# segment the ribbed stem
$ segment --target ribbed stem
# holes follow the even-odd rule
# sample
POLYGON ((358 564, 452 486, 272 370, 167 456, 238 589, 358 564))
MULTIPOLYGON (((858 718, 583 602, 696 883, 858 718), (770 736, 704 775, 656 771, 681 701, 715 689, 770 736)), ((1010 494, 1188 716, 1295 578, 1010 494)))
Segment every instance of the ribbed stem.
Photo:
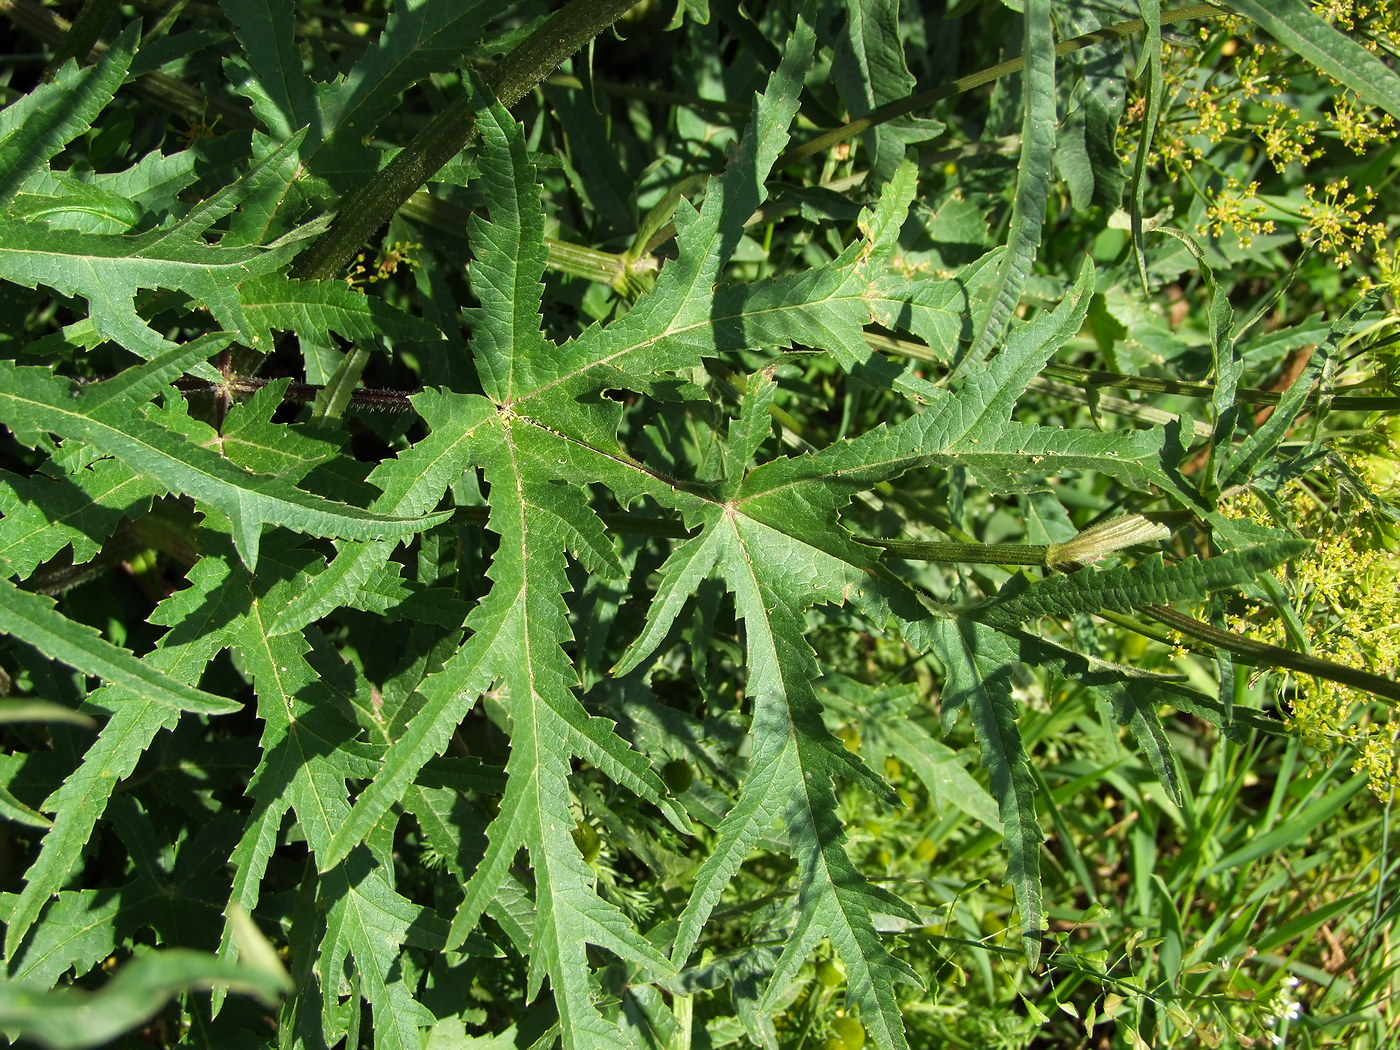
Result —
POLYGON ((1043 566, 1048 564, 1049 547, 1045 545, 966 543, 865 538, 860 536, 859 542, 880 548, 901 559, 944 563, 1043 566))

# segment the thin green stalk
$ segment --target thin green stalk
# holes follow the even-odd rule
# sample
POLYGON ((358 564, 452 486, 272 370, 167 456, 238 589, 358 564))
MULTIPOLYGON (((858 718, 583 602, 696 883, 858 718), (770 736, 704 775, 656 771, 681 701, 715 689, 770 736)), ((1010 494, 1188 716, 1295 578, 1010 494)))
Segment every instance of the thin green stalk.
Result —
POLYGON ((600 283, 605 283, 614 290, 630 299, 635 299, 646 283, 644 279, 636 278, 626 261, 619 255, 567 242, 546 238, 548 253, 546 265, 548 269, 600 283))
POLYGON ((692 1045, 693 1011, 694 1000, 692 996, 677 994, 672 996, 671 1002, 673 1015, 677 1025, 677 1031, 672 1041, 671 1050, 691 1050, 692 1045))
MULTIPOLYGON (((1214 395, 1213 385, 1129 375, 1053 363, 1042 369, 1041 375, 1083 386, 1115 386, 1149 392, 1208 399, 1214 395)), ((1315 409, 1324 395, 1333 411, 1393 411, 1400 408, 1400 396, 1367 396, 1336 394, 1328 395, 1312 392, 1304 403, 1306 408, 1315 409)), ((1271 406, 1281 403, 1283 393, 1241 387, 1237 392, 1237 400, 1249 404, 1271 406)))
MULTIPOLYGON (((476 111, 481 102, 464 91, 426 125, 386 168, 343 202, 333 223, 296 262, 291 275, 304 279, 329 279, 347 264, 357 250, 421 188, 440 168, 465 148, 477 134, 476 111)), ((632 7, 638 0, 571 0, 490 70, 484 81, 496 99, 509 108, 566 59, 632 7)))
POLYGON ((1217 649, 1228 651, 1241 663, 1268 668, 1284 668, 1353 687, 1389 700, 1400 700, 1400 684, 1391 679, 1292 651, 1219 629, 1166 607, 1147 606, 1140 610, 1162 626, 1142 622, 1124 614, 1108 610, 1099 610, 1096 615, 1121 627, 1169 646, 1180 646, 1213 658, 1217 649), (1185 637, 1185 643, 1171 635, 1170 630, 1185 637))
MULTIPOLYGON (((984 85, 1002 77, 1019 72, 1024 68, 1024 59, 1017 58, 984 69, 935 88, 879 107, 867 115, 831 129, 816 138, 781 155, 773 168, 778 170, 897 118, 927 108, 935 103, 984 85)), ((1055 54, 1060 56, 1116 38, 1127 38, 1146 28, 1143 19, 1131 19, 1062 42, 1055 47, 1055 54)), ((1196 5, 1161 14, 1161 25, 1197 18, 1220 17, 1229 12, 1211 5, 1196 5)))
MULTIPOLYGON (((1132 419, 1150 426, 1185 425, 1180 415, 1156 408, 1148 404, 1087 390, 1082 386, 1063 383, 1038 375, 1031 379, 1028 388, 1043 392, 1067 402, 1085 405, 1095 411, 1106 412, 1132 419)), ((1191 433, 1198 439, 1210 439, 1215 431, 1206 421, 1192 418, 1190 422, 1191 433)))

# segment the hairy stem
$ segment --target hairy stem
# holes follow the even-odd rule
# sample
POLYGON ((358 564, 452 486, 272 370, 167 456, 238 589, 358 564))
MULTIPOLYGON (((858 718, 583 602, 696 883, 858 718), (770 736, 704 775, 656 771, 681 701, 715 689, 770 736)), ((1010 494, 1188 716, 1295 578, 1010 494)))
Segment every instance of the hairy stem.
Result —
POLYGON ((1046 566, 1050 547, 1046 545, 1016 544, 997 544, 901 540, 858 537, 860 543, 880 548, 901 559, 957 564, 1046 566))

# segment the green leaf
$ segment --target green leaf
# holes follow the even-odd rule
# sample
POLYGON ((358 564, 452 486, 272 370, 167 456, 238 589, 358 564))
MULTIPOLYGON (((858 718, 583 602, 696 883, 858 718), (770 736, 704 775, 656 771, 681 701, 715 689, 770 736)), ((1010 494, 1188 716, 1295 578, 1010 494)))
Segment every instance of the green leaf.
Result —
MULTIPOLYGON (((899 0, 847 0, 832 60, 833 79, 851 118, 865 117, 882 106, 905 99, 914 92, 916 80, 906 65, 904 43, 900 33, 899 0)), ((936 120, 907 117, 880 123, 864 137, 871 147, 870 176, 872 183, 886 182, 904 160, 907 146, 941 135, 945 125, 936 120)))
MULTIPOLYGON (((436 1018, 416 1001, 402 969, 400 950, 423 910, 395 892, 381 867, 372 872, 338 871, 324 876, 324 899, 331 902, 326 915, 326 934, 320 950, 324 1018, 333 1017, 340 976, 348 970, 354 973, 373 1010, 375 1046, 395 1050, 418 1050, 423 1045, 422 1028, 432 1025, 436 1018)), ((337 1034, 327 1030, 323 1019, 323 1030, 328 1043, 335 1044, 337 1034)))
POLYGON ((98 234, 126 234, 141 221, 142 213, 137 204, 121 194, 69 177, 52 175, 46 181, 58 182, 62 190, 56 194, 37 193, 31 185, 13 201, 9 212, 12 217, 33 223, 38 222, 52 229, 69 229, 98 234))
MULTIPOLYGON (((447 445, 467 448, 493 488, 490 526, 503 540, 490 571, 492 590, 467 621, 471 639, 439 677, 451 691, 428 689, 427 702, 391 751, 385 770, 339 826, 321 865, 326 869, 342 861, 406 790, 417 769, 440 748, 474 696, 495 680, 509 697, 512 737, 505 796, 488 832, 488 851, 470 881, 449 941, 458 944, 492 903, 518 850, 528 849, 534 868, 536 907, 541 914, 529 972, 532 992, 548 976, 570 1046, 622 1046, 614 1026, 597 1013, 584 946, 592 942, 645 969, 669 975, 670 963, 635 931, 622 913, 595 894, 590 873, 575 844, 564 754, 578 755, 622 786, 668 811, 683 826, 684 818, 665 797, 665 786, 639 753, 631 751, 605 720, 588 715, 570 690, 577 678, 559 646, 569 639, 563 554, 567 549, 594 571, 621 571, 610 542, 572 484, 550 481, 540 467, 540 444, 549 440, 526 421, 477 400, 470 445, 461 445, 461 420, 443 430, 447 445)), ((515 187, 529 184, 519 128, 498 107, 486 122, 484 173, 499 165, 502 177, 486 176, 492 222, 475 225, 483 302, 490 302, 497 285, 515 289, 539 281, 529 262, 522 277, 512 276, 518 259, 539 259, 543 224, 519 222, 515 187)), ((539 329, 538 310, 507 310, 483 318, 500 332, 481 343, 483 376, 501 363, 486 389, 513 401, 540 381, 530 366, 550 357, 539 329), (519 364, 501 359, 500 345, 522 354, 519 364)), ((405 490, 386 489, 386 498, 414 499, 423 475, 404 473, 405 490)))
MULTIPOLYGON (((98 333, 149 360, 170 349, 172 344, 154 331, 137 312, 133 301, 139 288, 159 288, 183 292, 206 306, 221 326, 241 333, 251 348, 266 349, 266 339, 247 322, 236 289, 246 279, 274 271, 291 259, 302 246, 294 240, 284 240, 274 247, 213 245, 200 236, 213 222, 227 214, 269 177, 276 163, 294 152, 301 138, 300 131, 281 147, 228 186, 195 207, 176 224, 138 234, 100 234, 68 229, 52 229, 43 223, 0 216, 0 278, 31 288, 45 285, 64 295, 80 295, 86 299, 98 333)), ((206 368, 201 374, 214 379, 217 375, 206 368)))
POLYGON ((965 375, 981 363, 1006 333, 1038 252, 1048 198, 1056 136, 1055 50, 1051 0, 1026 0, 1024 15, 1024 85, 1025 109, 1022 127, 1022 142, 1006 253, 999 265, 991 309, 970 348, 957 364, 954 375, 965 375))
POLYGON ((14 576, 26 579, 38 566, 68 547, 75 565, 90 561, 125 517, 141 513, 161 488, 116 459, 101 459, 60 479, 37 475, 25 478, 0 471, 0 557, 14 576))
POLYGON ((835 704, 825 701, 845 718, 854 721, 860 731, 863 753, 880 757, 893 756, 912 770, 929 792, 935 807, 940 811, 950 804, 990 828, 1000 831, 1000 820, 996 800, 964 768, 965 756, 937 740, 915 718, 921 713, 920 695, 917 689, 866 684, 837 673, 828 673, 825 686, 842 699, 835 704))
MULTIPOLYGON (((308 555, 271 552, 240 617, 228 625, 226 639, 241 652, 258 696, 258 713, 263 721, 262 760, 248 788, 255 805, 242 839, 232 853, 235 872, 231 902, 250 913, 256 908, 261 885, 284 815, 291 809, 315 857, 323 858, 334 834, 349 812, 346 778, 372 776, 377 764, 355 744, 356 729, 341 711, 339 699, 305 657, 310 645, 300 634, 270 634, 269 615, 286 600, 308 555)), ((421 910, 396 893, 379 865, 369 870, 335 872, 322 880, 327 926, 321 948, 320 977, 326 1025, 342 993, 340 976, 350 963, 369 995, 376 1022, 376 1037, 385 1047, 414 1048, 420 1045, 419 1028, 431 1020, 415 1005, 398 968, 398 947, 421 910)), ((231 925, 225 929, 223 951, 227 951, 236 931, 231 925)), ((333 1044, 336 1034, 327 1027, 326 1039, 333 1044)), ((246 593, 250 581, 245 575, 240 582, 246 593)))
POLYGON ((260 97, 266 100, 266 105, 255 107, 255 114, 263 121, 273 138, 280 142, 288 140, 298 128, 320 125, 313 84, 302 68, 302 54, 296 43, 295 10, 292 6, 263 0, 229 0, 224 9, 237 28, 237 36, 255 75, 260 97))
POLYGON ((452 943, 460 942, 490 901, 519 848, 528 849, 536 872, 536 906, 545 917, 532 960, 531 987, 548 974, 570 1045, 614 1045, 613 1029, 596 1014, 586 979, 585 940, 595 943, 640 966, 666 974, 671 970, 665 958, 635 932, 616 909, 595 896, 588 870, 573 839, 564 754, 574 754, 592 764, 613 781, 686 821, 665 798, 666 788, 641 755, 630 750, 604 719, 589 716, 569 688, 576 684, 575 672, 559 648, 570 636, 562 596, 569 588, 563 572, 563 550, 591 551, 596 541, 577 530, 592 514, 577 518, 579 508, 563 486, 533 484, 521 467, 523 457, 515 429, 499 429, 494 455, 483 464, 489 484, 503 497, 493 501, 490 526, 503 540, 490 572, 493 583, 490 593, 468 620, 472 648, 480 646, 489 653, 490 676, 504 685, 512 727, 506 791, 488 834, 488 852, 467 887, 467 897, 453 925, 452 943))
POLYGON ((86 130, 107 105, 125 77, 136 47, 138 27, 131 23, 94 65, 83 68, 66 63, 52 83, 42 85, 0 111, 0 201, 11 201, 28 180, 44 172, 48 164, 67 144, 86 130))
POLYGON ((230 409, 219 432, 219 445, 226 458, 251 472, 279 477, 291 483, 298 482, 320 465, 333 462, 344 443, 345 435, 343 431, 306 425, 272 423, 270 418, 280 406, 289 381, 279 380, 268 384, 247 401, 234 404, 230 409))
MULTIPOLYGON (((573 415, 573 382, 560 387, 555 370, 562 355, 542 339, 537 312, 517 310, 516 295, 537 303, 542 255, 519 240, 542 238, 542 223, 521 213, 539 191, 523 194, 517 187, 534 179, 523 151, 510 144, 520 136, 517 125, 502 112, 484 119, 485 145, 493 151, 483 162, 483 180, 492 193, 490 221, 474 225, 479 261, 474 271, 483 303, 497 302, 497 310, 483 314, 483 321, 500 330, 480 337, 472 346, 498 397, 512 401, 510 416, 497 416, 485 402, 473 410, 474 431, 444 439, 454 445, 471 437, 473 457, 484 463, 487 449, 496 443, 505 490, 526 497, 515 514, 539 516, 542 526, 562 537, 564 547, 603 566, 616 560, 599 534, 580 530, 593 518, 588 510, 562 517, 552 507, 569 489, 552 485, 526 492, 530 472, 588 477, 598 469, 592 456, 583 476, 571 468, 582 450, 533 426, 527 413, 549 411, 562 402, 573 415)), ((415 770, 442 746, 471 701, 470 693, 489 684, 484 656, 491 645, 516 654, 524 643, 499 633, 525 629, 507 611, 491 612, 503 585, 492 571, 497 585, 471 622, 474 638, 443 673, 443 689, 433 688, 423 709, 388 758, 388 767, 356 807, 356 813, 339 838, 332 856, 339 858, 406 789, 415 770)), ((696 218, 718 238, 734 227, 723 206, 727 195, 736 195, 731 212, 748 214, 757 203, 759 191, 743 178, 750 154, 745 154, 696 218)), ((619 773, 632 786, 659 800, 665 791, 656 775, 627 750, 613 753, 619 773)), ((665 270, 650 299, 676 299, 675 288, 710 292, 692 272, 688 252, 676 267, 665 270)), ((767 117, 767 107, 761 103, 760 125, 767 133, 751 145, 769 165, 781 150, 786 123, 767 117)), ((640 484, 662 499, 670 493, 653 479, 621 473, 614 467, 602 476, 630 491, 640 484)), ((605 451, 616 445, 612 434, 585 422, 584 431, 597 436, 605 451)), ((617 740, 609 733, 600 737, 588 721, 575 723, 574 731, 603 742, 617 740)), ((575 700, 564 704, 555 713, 576 721, 575 700)), ((603 331, 614 336, 635 317, 637 311, 603 331)), ((581 339, 570 345, 577 357, 590 352, 581 339)), ((778 93, 790 116, 796 96, 778 93)), ((454 434, 463 424, 459 412, 451 417, 454 434)), ((422 470, 408 470, 404 477, 422 479, 422 470)), ((497 529, 497 504, 493 504, 492 529, 497 529)), ((697 245, 696 249, 708 265, 712 258, 697 245)), ((689 246, 700 230, 681 238, 689 246)), ((614 358, 608 371, 615 376, 618 361, 614 358)), ((459 916, 457 930, 470 925, 459 916)), ((567 674, 561 666, 550 674, 567 674)), ((395 491, 386 484, 386 498, 395 491)), ((501 535, 515 535, 509 526, 501 535)))
POLYGON ((745 625, 750 673, 748 689, 754 700, 754 757, 736 804, 720 826, 718 843, 696 877, 696 885, 680 921, 672 958, 685 959, 724 886, 775 817, 786 825, 790 851, 802 871, 799 922, 769 982, 767 1002, 788 982, 820 941, 829 937, 848 969, 848 1003, 859 1005, 864 1022, 882 1047, 906 1046, 894 992, 895 983, 919 984, 913 972, 890 956, 874 926, 874 913, 913 917, 913 912, 898 898, 863 879, 846 853, 832 782, 834 776, 849 777, 889 801, 888 790, 824 726, 812 684, 818 673, 813 653, 802 639, 805 607, 820 601, 839 602, 858 576, 842 564, 815 551, 795 549, 786 536, 747 518, 716 515, 707 537, 717 568, 735 594, 736 608, 745 625))
MULTIPOLYGON (((1084 52, 1076 52, 1066 57, 1065 65, 1078 70, 1057 138, 1053 160, 1068 184, 1075 209, 1084 209, 1096 205, 1111 212, 1120 206, 1125 177, 1116 139, 1126 100, 1125 52, 1121 42, 1112 39, 1084 52)), ((1056 11, 1061 31, 1066 36, 1077 35, 1100 28, 1098 12, 1087 6, 1056 11)))
MULTIPOLYGON (((24 984, 41 988, 55 987, 68 973, 85 974, 111 955, 116 945, 116 924, 123 902, 117 894, 89 889, 55 891, 44 913, 43 922, 33 928, 31 935, 20 950, 9 957, 9 977, 24 984)), ((16 909, 23 902, 15 900, 16 909)))
POLYGON ((99 677, 130 694, 130 703, 149 702, 175 709, 211 714, 225 714, 240 710, 241 704, 194 688, 170 678, 127 651, 106 641, 92 628, 68 619, 56 611, 54 600, 23 591, 8 579, 0 579, 0 631, 32 645, 42 653, 87 674, 99 677))
POLYGON ((1039 854, 1044 837, 1035 810, 1034 784, 1016 718, 1010 670, 1016 654, 1007 637, 971 620, 936 620, 932 626, 938 657, 948 676, 943 698, 945 722, 949 723, 966 709, 976 730, 984 767, 988 771, 993 795, 998 799, 1008 862, 1006 880, 1012 886, 1019 910, 1023 947, 1030 966, 1038 964, 1045 921, 1039 854))
POLYGON ((274 273, 268 273, 245 282, 239 287, 239 302, 255 345, 270 345, 270 329, 337 334, 349 340, 373 341, 378 335, 399 340, 440 341, 443 334, 430 323, 406 314, 380 298, 354 290, 341 281, 318 281, 296 280, 274 273))
POLYGON ((75 388, 46 369, 14 366, 0 361, 0 408, 13 429, 46 431, 87 442, 158 481, 169 491, 183 493, 226 514, 233 523, 235 544, 250 568, 256 565, 261 527, 265 524, 282 525, 320 536, 362 538, 411 533, 445 520, 446 514, 411 517, 385 516, 315 496, 278 480, 259 476, 237 467, 208 449, 187 442, 157 424, 123 415, 113 400, 113 387, 75 388))
MULTIPOLYGON (((414 396, 413 404, 430 429, 429 436, 395 459, 384 461, 370 475, 369 481, 383 490, 370 509, 389 518, 421 516, 437 505, 449 486, 457 482, 476 456, 476 442, 484 440, 485 427, 497 419, 493 405, 484 397, 429 390, 414 396)), ((274 634, 297 630, 340 605, 353 605, 364 583, 388 561, 398 543, 390 541, 373 541, 351 545, 339 544, 336 558, 278 612, 270 627, 274 634)))
POLYGON ((471 282, 481 304, 481 319, 471 346, 485 394, 498 404, 510 404, 522 393, 533 392, 540 384, 532 369, 551 360, 540 319, 542 280, 546 263, 540 190, 533 164, 527 160, 523 136, 516 131, 512 118, 499 106, 492 106, 477 119, 484 145, 481 163, 482 182, 491 202, 489 221, 478 213, 472 215, 468 232, 476 255, 471 282))
POLYGON ((173 996, 214 985, 254 996, 266 1003, 272 1004, 289 989, 284 972, 232 963, 204 953, 181 949, 145 953, 122 967, 98 992, 87 992, 74 989, 48 989, 0 978, 0 1025, 53 1050, 80 1050, 101 1045, 140 1025, 158 1013, 173 996))
POLYGON ((130 774, 158 731, 174 727, 179 712, 171 707, 130 702, 118 706, 85 756, 82 765, 42 804, 41 809, 54 814, 53 826, 46 832, 38 859, 27 869, 26 883, 10 915, 6 926, 5 953, 8 960, 16 957, 25 936, 53 894, 62 886, 82 860, 83 849, 118 782, 130 774))
POLYGON ((1036 617, 1049 615, 1060 616, 1094 612, 1103 608, 1124 612, 1150 605, 1163 605, 1176 601, 1202 598, 1208 593, 1250 581, 1269 568, 1310 548, 1310 542, 1299 540, 1280 540, 1202 560, 1194 557, 1172 565, 1165 564, 1160 553, 1137 565, 1100 570, 1089 569, 1067 575, 1054 575, 1032 583, 1023 575, 1015 576, 996 597, 969 613, 977 618, 993 624, 1017 624, 1036 617))
MULTIPOLYGON (((38 857, 26 872, 26 884, 7 919, 5 956, 13 960, 34 920, 82 860, 83 850, 119 781, 129 775, 160 730, 174 727, 179 717, 178 707, 136 702, 123 686, 90 693, 88 705, 111 715, 79 765, 46 800, 41 809, 54 814, 53 827, 46 833, 38 857)), ((222 644, 218 630, 229 613, 228 567, 215 559, 204 559, 190 573, 191 586, 166 599, 149 617, 151 623, 176 625, 142 661, 151 671, 181 683, 196 682, 222 644)))

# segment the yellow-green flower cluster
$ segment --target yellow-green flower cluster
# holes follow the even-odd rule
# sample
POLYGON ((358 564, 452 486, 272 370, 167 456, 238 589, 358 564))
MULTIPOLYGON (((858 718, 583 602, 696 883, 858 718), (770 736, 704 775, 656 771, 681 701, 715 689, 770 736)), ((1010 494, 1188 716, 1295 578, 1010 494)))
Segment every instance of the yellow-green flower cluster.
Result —
MULTIPOLYGON (((1293 181, 1324 154, 1329 139, 1360 155, 1394 141, 1397 122, 1338 85, 1329 105, 1319 112, 1304 112, 1294 86, 1310 67, 1241 18, 1214 18, 1200 25, 1198 46, 1167 46, 1164 56, 1165 104, 1153 150, 1157 164, 1193 185, 1208 205, 1197 234, 1217 238, 1232 231, 1247 249, 1256 235, 1274 231, 1273 219, 1287 218, 1300 226, 1300 238, 1345 267, 1358 255, 1384 251, 1385 230, 1366 218, 1370 198, 1359 199, 1330 185, 1319 196, 1316 187, 1306 187, 1307 202, 1260 196, 1257 182, 1243 183, 1240 165, 1261 152, 1275 171, 1293 181)), ((1400 40, 1400 2, 1365 3, 1358 0, 1312 0, 1314 10, 1373 51, 1400 40)))
POLYGON ((402 265, 415 269, 419 264, 416 254, 424 246, 416 242, 396 241, 385 250, 373 267, 366 267, 366 253, 358 253, 349 273, 345 279, 347 284, 353 287, 370 285, 394 275, 402 265))
POLYGON ((1271 163, 1277 171, 1284 172, 1290 164, 1305 165, 1322 156, 1323 151, 1317 144, 1317 135, 1320 129, 1319 121, 1304 117, 1298 108, 1279 98, 1267 97, 1258 100, 1258 106, 1263 112, 1263 118, 1254 129, 1271 163))
MULTIPOLYGON (((1345 535, 1321 536, 1312 556, 1300 561, 1296 568, 1296 581, 1309 595, 1313 612, 1306 622, 1316 654, 1346 665, 1365 668, 1393 678, 1400 667, 1400 602, 1393 585, 1400 568, 1400 557, 1384 549, 1356 550, 1345 535)), ((1302 683, 1293 705, 1291 728, 1326 754, 1339 742, 1357 749, 1355 768, 1367 771, 1374 792, 1386 799, 1399 787, 1396 711, 1376 706, 1369 696, 1335 683, 1310 678, 1302 683)))
POLYGON ((1334 256, 1341 266, 1350 264, 1353 251, 1362 251, 1370 243, 1381 243, 1387 234, 1382 224, 1369 222, 1365 219, 1366 209, 1355 193, 1350 191, 1348 179, 1343 178, 1327 184, 1320 193, 1313 185, 1304 187, 1307 201, 1300 210, 1308 225, 1303 234, 1304 242, 1319 249, 1324 254, 1334 256))
POLYGON ((1201 226, 1201 232, 1218 238, 1228 230, 1235 232, 1244 247, 1250 247, 1254 235, 1274 232, 1275 222, 1269 215, 1269 206, 1258 197, 1259 185, 1257 181, 1242 186, 1235 177, 1230 177, 1224 189, 1218 192, 1206 208, 1205 219, 1201 226))
POLYGON ((1335 99, 1331 116, 1331 124, 1338 134, 1342 143, 1358 155, 1364 154, 1369 146, 1375 143, 1388 143, 1394 140, 1396 129, 1395 119, 1389 114, 1363 105, 1350 93, 1343 93, 1335 99))
MULTIPOLYGON (((1394 678, 1400 669, 1400 597, 1394 582, 1400 575, 1400 554, 1383 544, 1366 543, 1364 529, 1338 528, 1335 519, 1311 495, 1298 489, 1288 503, 1295 524, 1316 543, 1311 553, 1292 562, 1290 577, 1297 612, 1315 656, 1394 678)), ((1354 769, 1366 772, 1373 792, 1388 801, 1400 788, 1400 713, 1365 693, 1340 684, 1301 675, 1294 681, 1288 728, 1326 757, 1346 748, 1354 752, 1354 769)), ((1235 617, 1232 628, 1276 644, 1288 644, 1277 618, 1235 617)), ((1239 496, 1223 509, 1232 516, 1257 515, 1263 509, 1253 496, 1239 496)), ((1358 458, 1351 466, 1364 477, 1369 473, 1366 463, 1358 458)))

